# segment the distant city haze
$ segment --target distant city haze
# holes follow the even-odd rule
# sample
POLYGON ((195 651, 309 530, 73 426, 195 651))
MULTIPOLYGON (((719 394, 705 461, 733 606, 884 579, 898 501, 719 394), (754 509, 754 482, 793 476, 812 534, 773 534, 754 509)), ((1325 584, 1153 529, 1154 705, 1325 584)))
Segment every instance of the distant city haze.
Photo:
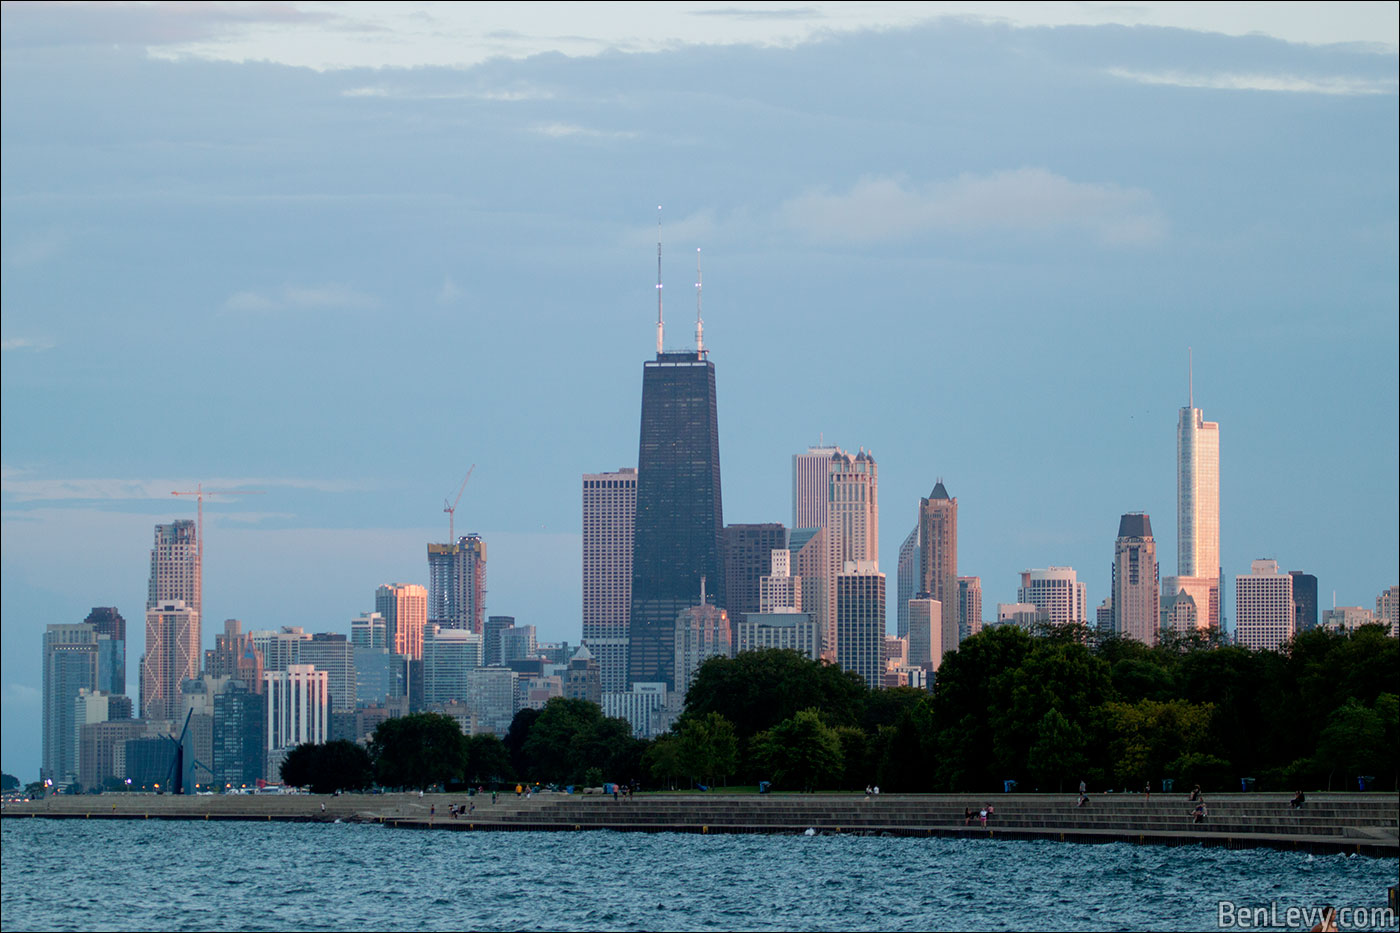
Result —
POLYGON ((204 501, 202 648, 230 618, 253 630, 349 631, 386 583, 430 584, 426 544, 449 542, 447 505, 476 465, 454 514, 455 538, 476 534, 489 548, 489 574, 468 595, 473 620, 509 614, 544 640, 578 642, 584 622, 581 477, 637 468, 643 361, 654 358, 658 203, 668 318, 688 345, 697 248, 704 248, 704 342, 713 365, 727 524, 793 523, 794 455, 830 447, 878 455, 880 522, 868 551, 884 554, 886 626, 896 629, 896 562, 937 481, 956 499, 956 562, 930 559, 929 584, 953 601, 1016 605, 1023 571, 1072 566, 1092 612, 1110 594, 1121 517, 1149 514, 1162 578, 1177 574, 1180 410, 1219 424, 1217 557, 1209 560, 1227 630, 1235 625, 1237 582, 1261 559, 1314 577, 1315 610, 1371 605, 1397 578, 1400 457, 1396 6, 1188 8, 1024 7, 867 8, 844 4, 662 7, 630 20, 599 7, 577 45, 538 38, 505 8, 6 5, 0 69, 3 510, 0 767, 29 780, 39 772, 42 632, 112 606, 127 621, 126 690, 138 692, 154 527, 196 517, 191 488, 263 491, 204 501))

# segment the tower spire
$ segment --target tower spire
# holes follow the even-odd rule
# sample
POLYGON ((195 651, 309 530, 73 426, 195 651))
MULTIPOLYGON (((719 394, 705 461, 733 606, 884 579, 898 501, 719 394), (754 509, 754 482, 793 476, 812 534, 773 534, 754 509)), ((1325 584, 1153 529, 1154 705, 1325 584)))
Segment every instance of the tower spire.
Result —
POLYGON ((696 347, 698 357, 703 359, 705 355, 703 340, 702 295, 702 278, 700 256, 701 250, 697 247, 697 276, 696 289, 697 309, 696 332, 696 347))
POLYGON ((1193 366, 1193 351, 1191 347, 1188 347, 1188 407, 1194 410, 1193 366))
POLYGON ((664 331, 662 297, 662 269, 661 265, 662 257, 661 230, 661 205, 658 205, 657 225, 658 229, 657 258, 658 267, 656 287, 657 291, 658 313, 656 328, 656 351, 659 356, 663 351, 663 343, 664 331))

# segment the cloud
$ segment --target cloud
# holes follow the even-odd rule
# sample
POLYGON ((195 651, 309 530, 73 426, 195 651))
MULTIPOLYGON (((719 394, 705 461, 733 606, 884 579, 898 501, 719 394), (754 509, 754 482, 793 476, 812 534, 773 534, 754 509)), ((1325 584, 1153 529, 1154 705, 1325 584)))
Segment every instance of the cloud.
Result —
MULTIPOLYGON (((75 500, 131 501, 170 500, 174 490, 192 490, 198 482, 187 479, 67 478, 25 478, 29 472, 5 467, 0 473, 0 492, 12 502, 68 501, 75 500)), ((330 493, 356 492, 369 489, 369 485, 353 481, 267 477, 244 477, 240 478, 212 478, 202 482, 206 490, 236 490, 242 492, 254 492, 256 487, 288 488, 330 493)), ((217 497, 217 493, 205 493, 217 497)))
POLYGON ((49 338, 25 337, 18 338, 5 338, 0 341, 0 351, 28 350, 38 352, 54 348, 58 344, 49 338))
POLYGON ((1106 73, 1116 77, 1144 84, 1194 88, 1302 93, 1342 96, 1394 95, 1397 91, 1397 82, 1393 77, 1384 80, 1343 76, 1308 77, 1299 75, 1255 73, 1193 73, 1174 71, 1145 72, 1119 68, 1109 68, 1106 73))
POLYGON ((353 98, 388 99, 403 101, 441 101, 464 100, 499 102, 518 102, 552 100, 556 96, 554 92, 546 89, 530 87, 444 90, 419 90, 378 85, 366 85, 346 89, 340 92, 342 97, 353 98))
POLYGON ((712 209, 703 209, 676 220, 663 220, 659 230, 655 224, 627 228, 622 238, 622 246, 630 250, 655 245, 659 236, 663 243, 673 244, 674 248, 691 249, 733 234, 724 231, 741 229, 745 223, 745 218, 738 214, 729 216, 728 220, 722 223, 712 209))
POLYGON ((779 9, 767 9, 725 8, 691 10, 685 11, 690 15, 765 20, 804 19, 824 18, 825 14, 819 8, 808 6, 779 9))
POLYGON ((4 46, 9 47, 42 47, 62 45, 109 44, 168 45, 222 38, 255 26, 331 23, 341 18, 332 13, 301 9, 297 4, 278 2, 224 3, 172 2, 155 4, 130 2, 74 2, 58 4, 5 4, 4 46))
POLYGON ((366 310, 378 307, 380 302, 373 297, 340 284, 327 284, 319 286, 298 286, 286 285, 272 292, 243 291, 233 294, 224 302, 223 309, 232 312, 262 313, 284 311, 349 310, 366 310))
POLYGON ((610 138, 621 139, 636 138, 639 134, 633 131, 617 131, 601 130, 564 122, 551 122, 536 125, 531 128, 532 132, 555 138, 573 137, 610 138))
POLYGON ((1150 192, 1108 183, 1076 182, 1043 169, 1027 168, 984 175, 964 174, 952 180, 917 186, 895 177, 864 177, 846 193, 832 193, 825 189, 809 191, 784 203, 778 210, 779 221, 820 242, 873 242, 900 239, 932 232, 1013 232, 1048 233, 1080 229, 1106 245, 1129 246, 1154 243, 1164 235, 1165 223, 1150 192))

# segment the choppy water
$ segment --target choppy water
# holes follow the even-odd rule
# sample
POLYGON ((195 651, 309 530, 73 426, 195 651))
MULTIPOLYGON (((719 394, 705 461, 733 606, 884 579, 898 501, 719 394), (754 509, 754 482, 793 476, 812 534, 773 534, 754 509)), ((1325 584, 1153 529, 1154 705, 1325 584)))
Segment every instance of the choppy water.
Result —
POLYGON ((708 836, 672 834, 423 832, 353 824, 93 822, 6 819, 0 826, 0 925, 6 930, 414 930, 581 929, 672 930, 858 929, 863 930, 1195 930, 1216 928, 1218 900, 1285 908, 1320 904, 1382 906, 1400 867, 1396 860, 1208 848, 838 836, 708 836))

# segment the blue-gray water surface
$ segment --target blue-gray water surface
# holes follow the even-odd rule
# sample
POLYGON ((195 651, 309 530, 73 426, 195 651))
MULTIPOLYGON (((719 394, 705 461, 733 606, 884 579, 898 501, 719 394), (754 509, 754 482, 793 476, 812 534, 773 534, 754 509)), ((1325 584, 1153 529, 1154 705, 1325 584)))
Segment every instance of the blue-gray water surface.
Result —
POLYGON ((1220 902, 1275 909, 1281 921, 1289 907, 1346 906, 1385 907, 1385 886, 1396 883, 1398 860, 1338 855, 1314 856, 1268 850, 872 837, 417 831, 353 824, 66 821, 7 819, 0 825, 0 927, 9 930, 823 930, 1204 930, 1218 927, 1220 902))

